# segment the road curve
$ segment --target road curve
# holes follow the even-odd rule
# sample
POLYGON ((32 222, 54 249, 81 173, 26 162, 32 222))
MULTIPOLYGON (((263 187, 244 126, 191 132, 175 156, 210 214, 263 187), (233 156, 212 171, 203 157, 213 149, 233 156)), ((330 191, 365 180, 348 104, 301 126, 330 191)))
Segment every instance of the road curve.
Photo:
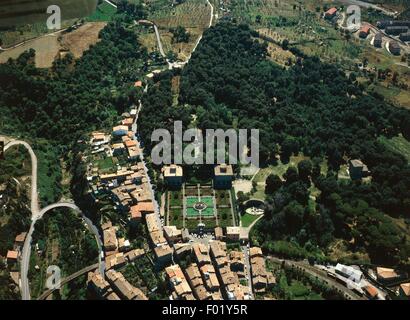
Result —
POLYGON ((75 204, 67 202, 62 202, 53 204, 41 209, 37 218, 33 220, 28 233, 25 240, 22 252, 21 263, 21 292, 23 300, 30 300, 30 293, 28 277, 29 264, 30 260, 31 248, 32 237, 34 230, 35 223, 43 217, 45 213, 51 210, 58 208, 68 208, 73 210, 80 215, 86 224, 89 231, 93 233, 97 243, 99 251, 99 270, 102 275, 104 275, 105 264, 102 260, 102 254, 103 247, 101 238, 98 230, 92 222, 82 212, 75 204))
POLYGON ((31 159, 32 168, 31 181, 31 204, 32 220, 36 218, 38 216, 39 212, 38 196, 37 187, 37 158, 33 150, 29 144, 23 141, 15 140, 16 141, 9 142, 4 148, 4 152, 8 150, 10 148, 14 146, 22 145, 23 146, 27 149, 30 155, 31 159))
POLYGON ((37 185, 38 167, 38 163, 36 155, 30 145, 26 142, 18 140, 15 140, 8 143, 4 148, 4 152, 14 146, 21 145, 25 147, 29 152, 31 159, 32 166, 31 183, 31 211, 32 215, 30 228, 27 234, 23 247, 21 257, 21 281, 20 286, 21 290, 22 300, 30 300, 30 295, 29 282, 27 277, 29 268, 31 249, 32 236, 34 231, 34 227, 37 220, 41 219, 45 213, 52 209, 64 207, 69 208, 80 214, 90 232, 94 234, 99 250, 99 269, 101 274, 104 274, 105 266, 104 262, 102 260, 102 241, 98 229, 93 224, 91 220, 87 218, 75 204, 67 202, 56 203, 48 206, 40 210, 39 206, 37 185))

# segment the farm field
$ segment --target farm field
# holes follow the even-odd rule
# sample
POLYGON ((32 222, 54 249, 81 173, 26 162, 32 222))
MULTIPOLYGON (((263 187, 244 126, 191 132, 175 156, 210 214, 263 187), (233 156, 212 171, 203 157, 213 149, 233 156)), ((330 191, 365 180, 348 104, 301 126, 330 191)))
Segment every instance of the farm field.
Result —
POLYGON ((62 20, 72 19, 85 17, 91 14, 94 10, 97 4, 97 0, 39 0, 3 0, 0 5, 0 26, 5 27, 16 26, 24 24, 45 23, 49 15, 47 12, 47 8, 52 5, 56 5, 60 7, 62 20))
POLYGON ((103 21, 110 21, 117 10, 115 7, 106 2, 103 2, 97 6, 95 11, 89 16, 87 18, 88 21, 100 22, 103 21))
MULTIPOLYGON (((237 21, 249 24, 261 34, 272 39, 274 43, 268 43, 268 51, 270 59, 282 66, 286 66, 295 60, 295 56, 288 51, 282 49, 280 45, 284 40, 288 40, 291 46, 303 51, 306 55, 318 56, 324 61, 341 65, 347 72, 358 71, 356 66, 368 60, 368 69, 372 69, 374 74, 378 69, 390 70, 390 74, 387 80, 377 86, 372 85, 369 89, 380 93, 392 103, 410 108, 410 93, 407 89, 410 85, 410 68, 401 58, 390 54, 385 48, 375 49, 370 43, 373 33, 365 40, 359 39, 357 35, 346 35, 321 17, 323 10, 332 6, 339 6, 343 4, 326 0, 316 1, 305 1, 301 2, 296 0, 284 1, 254 0, 239 0, 231 3, 229 7, 237 21), (391 79, 395 72, 398 76, 398 83, 393 85, 391 79)), ((385 17, 370 10, 362 8, 362 20, 373 23, 385 17)))
POLYGON ((74 31, 66 34, 65 33, 62 39, 62 44, 63 48, 69 50, 73 54, 75 58, 81 57, 84 51, 88 50, 90 46, 96 44, 99 40, 98 36, 100 31, 106 26, 106 22, 94 22, 85 24, 74 31))
POLYGON ((0 63, 5 63, 10 58, 15 59, 19 57, 22 53, 32 48, 36 51, 35 63, 38 68, 47 68, 52 66, 52 63, 58 54, 60 49, 60 45, 58 39, 58 35, 47 35, 33 40, 25 44, 5 52, 0 53, 0 63))
POLYGON ((40 68, 47 68, 51 67, 54 60, 58 55, 61 50, 68 50, 72 52, 75 58, 79 58, 91 45, 99 41, 98 36, 100 30, 107 24, 103 22, 97 23, 88 23, 71 32, 62 34, 58 33, 45 35, 31 40, 24 44, 12 49, 0 53, 0 63, 4 63, 10 58, 17 59, 23 52, 32 48, 36 51, 35 62, 36 66, 40 68))
POLYGON ((383 144, 390 150, 397 152, 401 154, 406 158, 409 163, 410 161, 410 142, 405 139, 404 137, 400 135, 399 137, 395 137, 391 139, 387 139, 386 137, 381 137, 380 136, 379 141, 383 144))
MULTIPOLYGON (((208 27, 211 9, 205 0, 187 0, 181 4, 170 8, 169 3, 161 0, 156 1, 151 1, 151 7, 154 8, 148 18, 156 23, 159 29, 164 49, 165 52, 172 51, 177 55, 179 59, 186 60, 193 49, 198 39, 202 34, 204 30, 208 27), (172 43, 172 35, 171 30, 179 26, 183 26, 191 35, 187 43, 172 43)), ((141 42, 146 43, 152 48, 152 38, 151 34, 142 36, 142 38, 148 37, 151 41, 142 39, 141 42)))

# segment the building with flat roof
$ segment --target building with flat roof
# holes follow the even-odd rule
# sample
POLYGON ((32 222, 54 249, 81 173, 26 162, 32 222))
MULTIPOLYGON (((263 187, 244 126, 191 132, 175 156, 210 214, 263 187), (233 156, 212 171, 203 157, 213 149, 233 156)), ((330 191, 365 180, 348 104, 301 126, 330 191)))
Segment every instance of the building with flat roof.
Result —
POLYGON ((183 180, 183 168, 180 166, 175 164, 171 164, 171 165, 164 166, 162 170, 164 178, 165 181, 168 186, 174 188, 179 188, 182 186, 183 180))
POLYGON ((240 227, 226 227, 226 239, 228 240, 235 241, 239 241, 240 239, 240 227))
POLYGON ((377 280, 381 282, 382 283, 388 283, 396 280, 401 277, 396 273, 395 269, 382 267, 378 267, 377 266, 376 271, 377 280))
POLYGON ((401 51, 401 49, 399 43, 396 41, 390 41, 389 44, 389 50, 392 54, 396 55, 400 55, 401 51))
POLYGON ((182 240, 182 231, 175 226, 164 226, 163 228, 165 237, 169 243, 174 244, 172 243, 176 243, 182 240))
POLYGON ((156 260, 157 266, 161 266, 161 267, 169 264, 172 262, 173 248, 172 248, 167 244, 163 244, 165 245, 158 246, 154 248, 154 252, 156 260))
POLYGON ((381 34, 380 32, 375 35, 373 45, 376 47, 381 48, 382 46, 382 42, 383 38, 382 33, 381 34))
POLYGON ((214 176, 213 185, 215 189, 231 189, 232 187, 232 183, 234 175, 233 173, 233 169, 231 165, 223 164, 221 164, 214 167, 214 176))
POLYGON ((359 180, 363 178, 369 176, 370 172, 368 168, 361 160, 357 159, 352 159, 350 160, 349 161, 349 173, 352 180, 359 180))

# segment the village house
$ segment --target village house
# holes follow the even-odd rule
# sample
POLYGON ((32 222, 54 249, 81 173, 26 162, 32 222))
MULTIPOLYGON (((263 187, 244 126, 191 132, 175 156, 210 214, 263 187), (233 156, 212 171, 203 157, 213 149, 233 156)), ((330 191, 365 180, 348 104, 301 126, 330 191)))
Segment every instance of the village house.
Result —
POLYGON ((105 259, 105 262, 106 270, 109 270, 113 268, 119 268, 123 266, 127 263, 127 261, 123 252, 110 252, 110 255, 107 255, 105 259))
POLYGON ((226 227, 226 239, 232 241, 239 241, 240 239, 240 227, 226 227))
POLYGON ((131 206, 130 211, 131 216, 131 220, 138 221, 140 221, 145 214, 150 214, 155 212, 153 202, 151 201, 149 202, 140 202, 135 205, 131 206))
POLYGON ((124 143, 114 143, 112 146, 112 154, 115 156, 117 156, 125 152, 125 148, 124 143))
POLYGON ((134 249, 124 254, 124 257, 128 260, 126 261, 130 262, 130 263, 134 261, 145 254, 145 253, 144 249, 134 249))
POLYGON ((184 258, 192 253, 192 245, 189 243, 177 243, 173 245, 175 254, 175 257, 180 260, 184 258))
POLYGON ((364 25, 360 28, 359 33, 359 37, 365 39, 369 35, 370 31, 370 25, 364 25))
POLYGON ((18 259, 19 255, 19 251, 9 250, 7 251, 6 260, 8 264, 16 263, 18 259))
POLYGON ((404 299, 409 300, 410 300, 410 283, 401 283, 399 289, 399 296, 404 299))
POLYGON ((183 170, 181 166, 173 164, 171 164, 163 167, 162 171, 164 178, 165 181, 168 186, 172 188, 179 188, 182 186, 183 180, 183 170))
POLYGON ((368 286, 364 286, 363 289, 367 297, 372 300, 377 299, 378 295, 378 291, 375 287, 371 285, 366 285, 368 286))
POLYGON ((401 51, 401 49, 399 43, 396 41, 390 41, 389 44, 389 50, 392 54, 396 55, 400 55, 401 51))
POLYGON ((179 265, 173 265, 166 268, 165 270, 168 280, 173 291, 172 296, 171 295, 172 300, 195 300, 191 289, 179 265))
POLYGON ((128 126, 120 125, 118 126, 113 127, 112 135, 113 134, 115 136, 122 136, 127 135, 128 131, 128 126))
POLYGON ((165 237, 170 244, 176 243, 182 240, 182 231, 176 228, 178 227, 174 226, 164 226, 163 228, 165 237))
POLYGON ((185 274, 188 281, 193 291, 193 293, 196 299, 201 300, 208 300, 212 299, 212 295, 209 293, 205 287, 199 270, 197 264, 193 263, 192 264, 188 266, 185 270, 185 274))
POLYGON ((223 240, 223 229, 220 227, 215 227, 214 232, 215 236, 215 240, 223 240))
POLYGON ((113 270, 106 271, 106 276, 109 282, 114 290, 122 299, 127 300, 149 300, 145 295, 140 289, 133 286, 127 281, 121 273, 113 270))
POLYGON ((158 246, 154 248, 154 253, 156 258, 156 262, 158 267, 162 267, 171 263, 172 261, 173 249, 167 244, 163 244, 165 245, 158 246))
POLYGON ((377 267, 376 269, 376 273, 377 279, 378 281, 384 284, 387 284, 395 281, 399 279, 400 277, 396 272, 394 269, 390 268, 381 267, 377 267))
POLYGON ((232 270, 236 272, 243 272, 244 270, 245 264, 244 257, 244 253, 240 251, 236 251, 234 250, 229 253, 229 255, 231 270, 232 270))
POLYGON ((363 277, 363 273, 360 270, 350 266, 345 265, 338 263, 335 268, 335 272, 345 278, 356 283, 360 283, 363 277))
POLYGON ((127 126, 129 131, 131 129, 134 122, 134 119, 130 117, 128 118, 123 119, 121 123, 123 126, 127 126))
POLYGON ((333 7, 331 8, 324 13, 324 17, 327 19, 332 19, 336 16, 337 10, 335 7, 333 7))
POLYGON ((103 232, 104 248, 106 252, 110 252, 117 251, 118 249, 118 241, 116 235, 116 227, 111 227, 109 228, 104 230, 103 232))
POLYGON ((87 284, 88 288, 92 289, 99 299, 108 300, 120 300, 120 299, 116 293, 112 290, 109 284, 98 271, 94 271, 96 272, 89 272, 88 275, 87 284))
POLYGON ((198 266, 200 266, 211 263, 211 260, 209 255, 208 250, 205 244, 201 243, 194 243, 193 246, 194 255, 198 266))
POLYGON ((118 238, 118 247, 120 252, 125 252, 129 250, 130 248, 130 241, 124 238, 120 238, 119 240, 118 238))
POLYGON ((232 187, 232 181, 234 176, 233 173, 232 165, 222 164, 220 165, 215 166, 214 170, 214 174, 213 187, 216 189, 231 189, 232 187))
POLYGON ((18 234, 15 239, 15 242, 14 243, 16 248, 21 248, 24 244, 27 234, 27 232, 23 232, 19 234, 18 234))
POLYGON ((380 32, 376 34, 374 38, 374 43, 373 43, 375 47, 380 48, 382 47, 382 42, 383 38, 382 33, 381 34, 380 32))
POLYGON ((220 290, 220 286, 216 273, 215 269, 213 265, 209 263, 210 264, 205 264, 199 267, 205 287, 210 291, 212 292, 216 292, 220 290))
POLYGON ((367 166, 360 160, 358 159, 351 159, 353 160, 349 160, 349 173, 352 180, 359 180, 369 175, 370 173, 367 166))
POLYGON ((163 244, 167 244, 167 242, 163 234, 163 232, 161 228, 158 224, 157 218, 156 218, 155 214, 149 214, 145 215, 145 217, 146 222, 148 231, 152 242, 155 246, 159 246, 163 244))
POLYGON ((212 258, 214 262, 215 267, 218 269, 222 268, 228 265, 228 261, 226 251, 226 244, 225 242, 217 241, 211 241, 210 244, 210 253, 212 258))
POLYGON ((269 288, 275 284, 276 280, 272 273, 267 271, 265 264, 265 260, 263 256, 261 248, 257 247, 253 247, 249 249, 249 253, 251 265, 252 282, 255 292, 265 292, 267 288, 269 288))

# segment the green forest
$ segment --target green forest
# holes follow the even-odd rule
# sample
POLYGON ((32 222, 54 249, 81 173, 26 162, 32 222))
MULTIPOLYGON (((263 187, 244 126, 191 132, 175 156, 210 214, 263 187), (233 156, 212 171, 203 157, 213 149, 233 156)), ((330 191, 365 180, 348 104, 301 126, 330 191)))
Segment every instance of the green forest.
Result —
POLYGON ((150 150, 150 134, 154 128, 166 128, 172 130, 173 120, 182 120, 185 127, 191 124, 191 114, 196 114, 196 123, 200 129, 217 128, 256 128, 261 131, 260 154, 263 165, 275 164, 277 154, 285 163, 292 154, 300 153, 312 157, 312 161, 302 163, 300 168, 289 168, 284 181, 276 177, 270 177, 273 187, 267 190, 267 213, 263 223, 259 223, 253 233, 254 239, 268 251, 301 257, 324 258, 328 245, 336 239, 343 239, 350 243, 352 252, 366 252, 373 263, 393 265, 409 265, 410 245, 404 233, 393 223, 391 217, 410 218, 410 168, 404 156, 386 149, 378 140, 379 136, 393 137, 401 134, 410 139, 410 111, 390 106, 380 95, 367 93, 353 75, 348 77, 337 66, 323 63, 317 57, 307 57, 301 52, 296 52, 299 56, 295 65, 287 69, 278 66, 266 59, 266 45, 256 40, 257 34, 247 26, 228 23, 220 23, 205 32, 202 40, 189 63, 181 72, 181 83, 178 107, 172 106, 170 72, 157 77, 144 102, 144 110, 140 120, 142 137, 150 150), (372 183, 365 183, 337 180, 337 171, 350 158, 363 159, 372 173, 372 183), (321 192, 312 206, 309 200, 309 190, 313 185, 321 192), (324 159, 328 162, 329 170, 325 177, 320 171, 320 164, 324 159), (287 249, 280 243, 284 240, 288 243, 287 249))

